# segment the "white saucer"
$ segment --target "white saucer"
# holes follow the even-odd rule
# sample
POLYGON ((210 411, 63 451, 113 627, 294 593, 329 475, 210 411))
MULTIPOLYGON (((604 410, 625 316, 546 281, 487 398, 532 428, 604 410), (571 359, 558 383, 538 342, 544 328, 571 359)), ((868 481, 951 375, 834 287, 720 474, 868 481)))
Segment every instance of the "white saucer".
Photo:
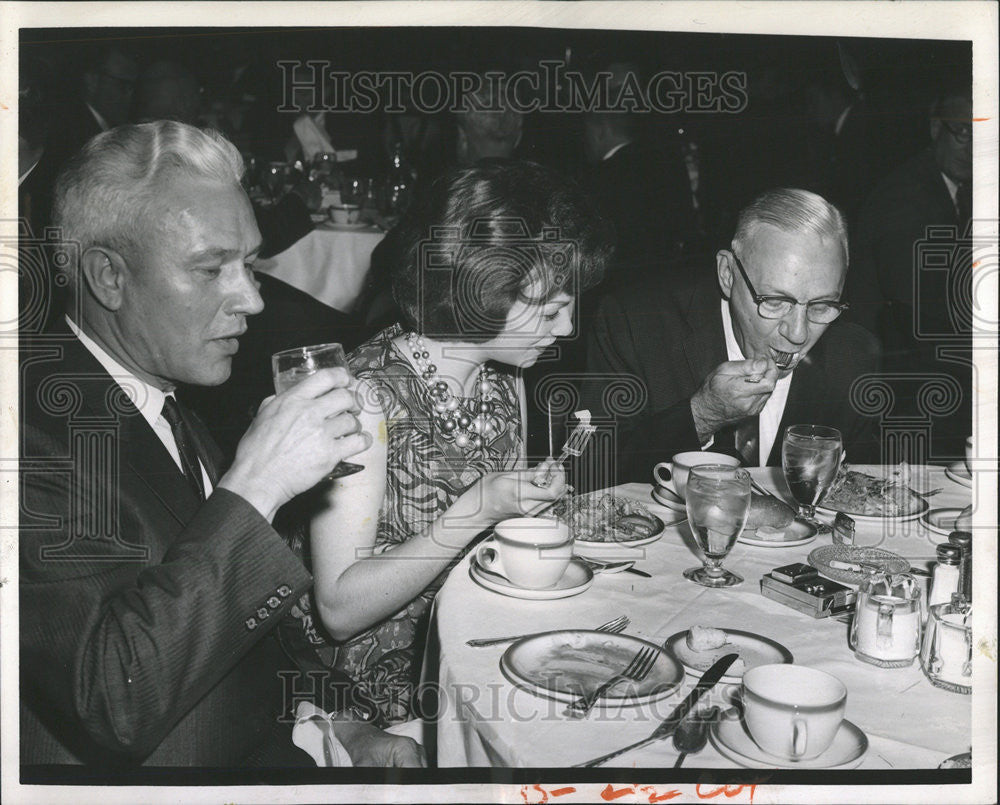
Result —
POLYGON ((972 477, 965 465, 963 460, 952 464, 945 469, 945 475, 951 480, 967 488, 972 489, 972 477))
MULTIPOLYGON (((723 629, 729 641, 719 648, 706 651, 695 651, 686 646, 687 630, 672 635, 664 642, 664 647, 680 661, 689 675, 699 677, 719 659, 731 653, 737 653, 744 664, 744 671, 759 665, 793 662, 793 656, 786 647, 769 638, 739 630, 723 629)), ((721 682, 738 684, 742 680, 743 672, 735 674, 729 673, 721 677, 721 682)))
POLYGON ((794 535, 798 535, 797 538, 780 540, 767 540, 754 536, 748 536, 741 534, 737 541, 744 544, 770 548, 780 548, 804 545, 810 543, 816 539, 818 531, 815 526, 800 517, 796 517, 789 526, 786 535, 790 532, 794 535))
POLYGON ((652 497, 656 502, 665 507, 672 510, 684 513, 686 518, 686 502, 672 490, 666 487, 658 486, 654 486, 651 493, 652 497))
POLYGON ((921 518, 921 523, 930 530, 946 537, 956 530, 956 521, 965 508, 938 508, 927 511, 921 518))
POLYGON ((845 719, 842 723, 829 748, 817 757, 810 760, 795 761, 775 756, 764 751, 753 741, 740 719, 736 718, 729 719, 723 718, 712 725, 710 735, 713 745, 724 755, 742 766, 753 768, 816 769, 853 768, 860 764, 868 748, 868 739, 858 727, 845 719))
POLYGON ((587 565, 576 559, 571 560, 562 578, 552 587, 536 590, 521 588, 498 574, 483 570, 473 558, 469 570, 471 578, 482 587, 505 596, 528 600, 552 600, 578 595, 590 587, 593 582, 594 574, 587 565))

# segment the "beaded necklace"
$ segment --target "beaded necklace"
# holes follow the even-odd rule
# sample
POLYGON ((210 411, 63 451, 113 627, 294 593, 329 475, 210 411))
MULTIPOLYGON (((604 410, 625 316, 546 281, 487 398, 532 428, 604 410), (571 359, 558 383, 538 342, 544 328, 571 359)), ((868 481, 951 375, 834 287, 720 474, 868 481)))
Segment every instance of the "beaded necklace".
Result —
POLYGON ((422 336, 412 332, 405 335, 405 340, 423 381, 427 387, 432 403, 431 415, 444 439, 463 449, 478 449, 495 440, 506 429, 495 414, 496 406, 490 398, 495 390, 495 372, 484 364, 480 369, 477 381, 478 402, 469 405, 451 392, 446 381, 439 376, 437 366, 430 362, 430 356, 422 336))

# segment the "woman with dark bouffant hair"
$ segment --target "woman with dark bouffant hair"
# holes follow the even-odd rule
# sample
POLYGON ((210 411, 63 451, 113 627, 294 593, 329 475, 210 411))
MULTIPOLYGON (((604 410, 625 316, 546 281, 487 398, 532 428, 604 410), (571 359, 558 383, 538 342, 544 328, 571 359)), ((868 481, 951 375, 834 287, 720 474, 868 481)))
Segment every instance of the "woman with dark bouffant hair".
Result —
POLYGON ((543 488, 530 483, 540 470, 524 471, 524 392, 519 370, 534 364, 546 347, 572 331, 572 313, 576 294, 600 280, 610 249, 605 227, 576 187, 541 166, 526 162, 496 161, 441 176, 402 223, 402 258, 394 270, 393 291, 403 319, 356 349, 348 360, 358 382, 362 426, 375 437, 371 449, 355 457, 365 471, 331 482, 312 519, 309 545, 315 582, 314 595, 301 613, 315 659, 354 678, 356 696, 370 704, 383 725, 411 718, 431 603, 448 571, 477 535, 498 521, 522 515, 556 499, 566 488, 561 470, 554 472, 552 483, 543 488))

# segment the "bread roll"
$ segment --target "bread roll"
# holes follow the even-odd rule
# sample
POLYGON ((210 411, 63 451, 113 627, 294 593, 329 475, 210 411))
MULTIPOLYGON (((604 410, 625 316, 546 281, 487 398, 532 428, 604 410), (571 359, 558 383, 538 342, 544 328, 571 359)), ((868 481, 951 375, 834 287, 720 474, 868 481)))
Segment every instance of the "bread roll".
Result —
POLYGON ((722 630, 709 627, 704 627, 695 625, 690 628, 686 637, 686 645, 693 651, 707 651, 719 648, 726 644, 728 640, 726 633, 722 630))
POLYGON ((745 532, 752 532, 762 526, 766 526, 772 529, 784 529, 791 523, 797 513, 787 504, 775 497, 751 493, 751 506, 745 528, 745 532))

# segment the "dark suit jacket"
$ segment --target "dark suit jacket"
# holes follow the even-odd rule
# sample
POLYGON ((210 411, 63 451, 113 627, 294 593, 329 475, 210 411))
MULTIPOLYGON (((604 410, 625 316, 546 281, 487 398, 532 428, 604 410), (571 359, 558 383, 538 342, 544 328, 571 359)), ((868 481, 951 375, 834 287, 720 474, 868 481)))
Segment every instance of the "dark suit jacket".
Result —
MULTIPOLYGON (((962 393, 962 400, 951 414, 933 414, 930 454, 904 456, 912 462, 946 461, 964 456, 964 442, 972 429, 971 323, 972 319, 971 245, 958 230, 957 211, 931 152, 926 150, 907 162, 882 181, 864 204, 852 237, 852 267, 848 274, 846 295, 851 303, 850 316, 876 334, 882 343, 887 371, 928 376, 944 374, 953 377, 962 393), (940 347, 947 347, 948 356, 937 355, 940 347)), ((928 415, 913 385, 900 378, 893 381, 896 404, 890 414, 897 417, 923 419, 928 415)))
POLYGON ((920 270, 920 246, 928 242, 928 227, 957 227, 956 209, 931 152, 927 150, 910 160, 879 183, 863 206, 852 237, 852 265, 847 282, 847 295, 852 305, 850 316, 880 337, 888 353, 904 352, 916 346, 913 334, 913 315, 915 306, 921 317, 931 324, 941 324, 947 320, 946 307, 949 300, 949 277, 947 271, 921 271, 919 299, 916 292, 915 273, 920 270))
MULTIPOLYGON (((694 212, 688 175, 680 154, 665 148, 652 148, 633 142, 624 146, 607 159, 590 167, 584 176, 582 184, 604 215, 615 224, 616 236, 615 266, 626 282, 633 273, 663 267, 667 258, 680 252, 682 243, 694 233, 694 212)), ((609 272, 609 279, 614 280, 614 272, 609 272)))
MULTIPOLYGON (((700 449, 689 400, 712 369, 727 359, 718 288, 714 271, 706 264, 698 277, 683 283, 661 277, 614 292, 603 298, 588 338, 587 376, 582 386, 581 407, 589 409, 595 417, 613 418, 616 425, 617 480, 612 482, 650 481, 652 466, 679 452, 700 449), (624 394, 613 400, 616 383, 624 394)), ((849 460, 862 463, 878 460, 873 421, 854 412, 848 394, 854 378, 877 369, 875 340, 857 325, 834 322, 795 370, 779 431, 796 423, 827 424, 842 431, 849 460)), ((781 465, 781 438, 777 439, 766 463, 770 466, 781 465)))
MULTIPOLYGON (((64 327, 62 333, 22 344, 20 578, 21 764, 88 763, 110 768, 120 764, 238 766, 265 741, 282 706, 282 679, 276 674, 287 665, 271 630, 310 584, 310 575, 270 525, 242 498, 221 488, 200 504, 155 433, 95 358, 64 327)), ((204 428, 191 422, 213 480, 218 480, 218 452, 204 428)))

